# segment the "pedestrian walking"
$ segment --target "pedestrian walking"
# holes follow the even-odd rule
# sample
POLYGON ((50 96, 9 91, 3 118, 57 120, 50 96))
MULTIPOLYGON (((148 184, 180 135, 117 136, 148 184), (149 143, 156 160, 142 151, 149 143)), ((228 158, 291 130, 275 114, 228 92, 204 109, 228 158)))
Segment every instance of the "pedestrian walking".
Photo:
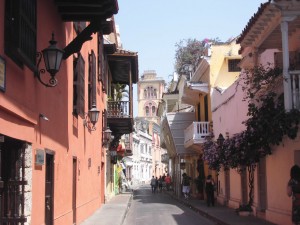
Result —
POLYGON ((152 178, 150 182, 152 193, 155 193, 156 189, 156 179, 153 175, 152 178))
POLYGON ((170 189, 171 184, 172 180, 170 175, 169 174, 168 172, 167 175, 165 178, 166 186, 168 192, 170 189))
POLYGON ((190 185, 191 177, 190 177, 185 173, 183 173, 182 176, 183 177, 182 182, 182 191, 184 195, 184 198, 187 199, 189 198, 190 189, 190 185))
POLYGON ((290 180, 288 181, 287 190, 287 194, 290 198, 292 195, 292 222, 296 225, 300 224, 300 167, 297 165, 295 165, 291 168, 290 173, 290 180))
POLYGON ((158 184, 159 192, 162 192, 163 180, 161 175, 158 179, 158 184))
POLYGON ((208 175, 205 182, 205 188, 207 200, 207 206, 209 207, 210 205, 214 206, 214 180, 213 180, 211 175, 208 175))

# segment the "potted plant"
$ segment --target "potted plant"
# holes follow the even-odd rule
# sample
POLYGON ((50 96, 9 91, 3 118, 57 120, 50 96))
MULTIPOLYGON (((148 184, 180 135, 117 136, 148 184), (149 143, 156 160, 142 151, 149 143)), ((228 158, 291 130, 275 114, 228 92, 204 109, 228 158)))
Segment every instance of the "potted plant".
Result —
POLYGON ((111 96, 108 96, 108 109, 110 114, 114 116, 119 116, 123 114, 123 111, 122 102, 123 97, 128 97, 128 90, 126 90, 126 84, 114 83, 116 84, 112 84, 111 96))
POLYGON ((243 204, 239 206, 236 210, 237 214, 241 216, 248 216, 252 214, 253 210, 250 204, 243 204))
POLYGON ((126 84, 114 83, 116 84, 112 84, 112 97, 113 101, 117 101, 117 102, 122 100, 124 96, 125 97, 128 97, 128 90, 126 90, 126 84))

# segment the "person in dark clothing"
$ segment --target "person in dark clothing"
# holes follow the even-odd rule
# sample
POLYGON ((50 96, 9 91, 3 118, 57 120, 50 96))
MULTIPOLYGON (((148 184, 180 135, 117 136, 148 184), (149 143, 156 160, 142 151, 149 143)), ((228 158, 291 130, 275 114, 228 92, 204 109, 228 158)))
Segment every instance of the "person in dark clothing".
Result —
POLYGON ((300 224, 300 167, 297 165, 295 165, 291 168, 290 173, 290 180, 288 181, 287 190, 287 194, 290 198, 291 196, 293 197, 292 204, 292 222, 296 225, 300 224))
POLYGON ((156 191, 156 183, 157 181, 155 177, 153 175, 152 178, 150 182, 151 187, 152 191, 152 193, 155 193, 156 191))
POLYGON ((214 206, 214 182, 211 175, 208 175, 205 182, 205 188, 207 199, 207 206, 209 207, 210 205, 214 206))
POLYGON ((159 192, 162 192, 163 182, 163 180, 161 176, 158 178, 158 184, 159 192))
POLYGON ((185 199, 189 199, 190 195, 190 185, 191 177, 190 177, 185 173, 183 173, 182 176, 182 191, 185 199))

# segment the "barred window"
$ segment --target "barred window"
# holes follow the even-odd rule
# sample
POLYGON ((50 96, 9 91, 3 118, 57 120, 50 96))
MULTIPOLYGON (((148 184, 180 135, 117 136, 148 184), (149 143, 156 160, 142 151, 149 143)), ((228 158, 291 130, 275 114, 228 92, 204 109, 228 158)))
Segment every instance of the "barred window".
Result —
POLYGON ((5 53, 18 65, 22 67, 25 63, 33 72, 36 68, 36 56, 37 48, 36 50, 37 20, 37 5, 36 0, 6 0, 5 3, 5 36, 4 34, 5 42, 5 53))
POLYGON ((239 64, 241 60, 239 59, 229 59, 228 62, 228 72, 237 72, 241 71, 241 68, 237 65, 239 64))

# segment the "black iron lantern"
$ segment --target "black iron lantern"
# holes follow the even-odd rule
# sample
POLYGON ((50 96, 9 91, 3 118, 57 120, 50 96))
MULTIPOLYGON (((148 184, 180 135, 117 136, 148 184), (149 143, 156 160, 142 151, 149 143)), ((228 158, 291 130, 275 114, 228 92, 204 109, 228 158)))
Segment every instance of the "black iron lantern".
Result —
POLYGON ((36 75, 38 79, 44 86, 49 87, 55 87, 57 84, 57 80, 55 77, 56 73, 59 71, 63 56, 64 52, 63 50, 59 49, 56 45, 57 41, 55 41, 54 37, 54 33, 52 33, 52 39, 49 41, 50 45, 49 47, 43 50, 42 51, 42 55, 39 51, 36 55, 40 58, 39 59, 37 66, 39 69, 39 65, 42 57, 43 55, 46 70, 50 75, 51 77, 48 83, 44 82, 40 77, 41 73, 45 73, 45 69, 42 69, 38 71, 36 75))

